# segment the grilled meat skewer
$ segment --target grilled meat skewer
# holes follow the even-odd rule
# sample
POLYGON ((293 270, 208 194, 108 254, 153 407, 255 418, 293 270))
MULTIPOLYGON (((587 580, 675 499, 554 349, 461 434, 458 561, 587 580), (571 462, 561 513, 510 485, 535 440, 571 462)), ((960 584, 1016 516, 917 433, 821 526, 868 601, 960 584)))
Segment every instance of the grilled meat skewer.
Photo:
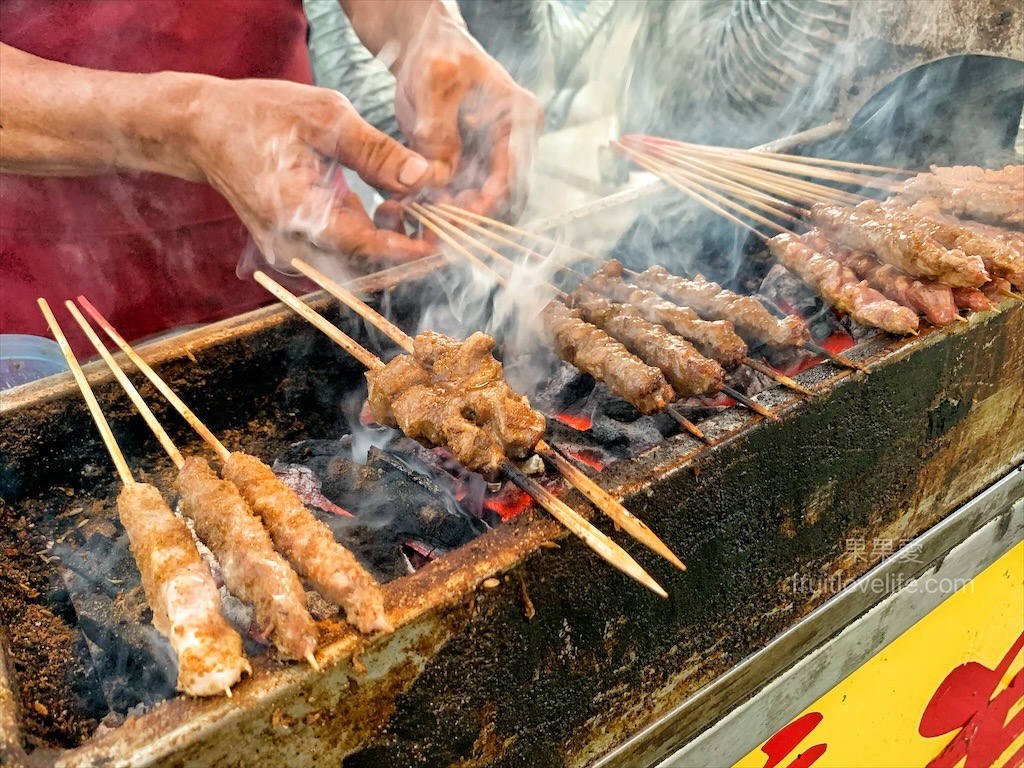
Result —
POLYGON ((915 277, 932 279, 956 287, 978 287, 988 281, 989 276, 980 257, 969 256, 959 249, 948 250, 931 236, 917 232, 888 216, 876 201, 868 200, 854 207, 817 204, 812 207, 812 216, 822 234, 831 241, 843 246, 872 253, 884 262, 890 264, 915 277))
POLYGON ((916 330, 919 324, 917 314, 912 310, 888 299, 866 283, 859 280, 852 270, 816 251, 791 234, 779 234, 768 241, 770 252, 785 266, 815 288, 823 299, 861 324, 880 328, 894 334, 905 334, 916 330))
POLYGON ((897 201, 887 201, 884 205, 891 210, 903 212, 905 216, 914 216, 920 227, 930 232, 947 247, 960 247, 966 253, 980 255, 987 270, 992 276, 1006 279, 1015 287, 1024 289, 1024 233, 1015 232, 975 222, 964 222, 953 216, 944 214, 933 201, 921 200, 908 209, 897 201))
POLYGON ((865 280, 873 287, 892 300, 921 312, 935 325, 942 326, 954 322, 958 313, 952 291, 948 286, 939 283, 925 282, 913 278, 890 265, 882 264, 868 253, 836 247, 814 229, 801 237, 801 241, 817 252, 835 260, 855 273, 858 278, 865 280))
POLYGON ((690 343, 661 326, 646 319, 632 305, 614 304, 595 292, 580 288, 569 296, 569 303, 579 309, 584 320, 593 324, 623 344, 630 351, 646 363, 660 369, 678 397, 712 394, 720 390, 724 383, 724 371, 718 363, 700 355, 690 343))
POLYGON ((1024 257, 1005 242, 981 235, 965 227, 957 227, 915 214, 899 201, 887 201, 881 205, 884 214, 900 226, 908 227, 917 232, 929 235, 948 249, 959 249, 969 256, 979 257, 990 276, 1007 278, 1015 285, 1024 285, 1024 257))
POLYGON ((656 265, 633 277, 633 283, 658 294, 678 305, 690 308, 706 319, 732 322, 737 333, 746 339, 752 339, 774 346, 801 346, 810 340, 809 330, 801 319, 794 316, 779 318, 774 315, 756 298, 737 294, 699 276, 691 280, 671 274, 662 266, 656 265))
POLYGON ((660 370, 645 363, 634 355, 622 344, 595 326, 581 319, 579 311, 570 309, 560 302, 551 300, 546 306, 542 314, 545 325, 554 342, 556 352, 562 359, 605 384, 612 393, 630 403, 642 413, 649 415, 659 411, 675 399, 675 394, 660 370))
POLYGON ((972 167, 932 167, 931 173, 923 173, 907 181, 901 194, 905 201, 912 203, 925 198, 933 198, 935 202, 944 212, 984 222, 1019 228, 1024 225, 1024 165, 1015 165, 996 171, 972 167))
POLYGON ((119 517, 129 536, 130 547, 139 568, 146 597, 153 612, 153 624, 169 641, 178 658, 177 688, 191 696, 212 696, 226 692, 251 668, 243 652, 241 638, 227 623, 220 612, 220 595, 208 568, 199 553, 186 524, 169 509, 158 490, 153 485, 134 483, 123 487, 117 499, 119 517))
POLYGON ((298 573, 309 580, 321 595, 344 609, 347 621, 364 633, 393 630, 383 609, 383 596, 377 583, 348 550, 337 542, 328 526, 312 514, 298 496, 280 480, 266 464, 257 458, 241 452, 232 452, 224 464, 221 476, 235 485, 253 512, 260 517, 279 551, 283 553, 298 573))
POLYGON ((648 321, 663 326, 672 333, 685 339, 694 345, 701 354, 729 368, 739 365, 747 356, 747 346, 735 332, 733 324, 728 321, 704 321, 694 310, 674 304, 652 291, 628 284, 622 278, 623 266, 612 258, 599 270, 588 277, 581 285, 618 303, 630 305, 648 321))
POLYGON ((290 659, 312 658, 317 642, 316 626, 306 607, 305 593, 297 575, 276 550, 260 522, 252 513, 233 484, 218 477, 203 458, 191 457, 184 462, 174 485, 180 496, 182 513, 194 522, 197 536, 211 549, 221 566, 226 586, 234 595, 254 606, 257 624, 261 632, 268 636, 281 654, 290 659))
POLYGON ((527 398, 515 393, 504 379, 501 365, 491 354, 495 339, 477 332, 462 342, 431 331, 416 337, 413 355, 399 355, 387 364, 367 371, 368 403, 377 423, 399 428, 409 437, 431 446, 446 445, 465 467, 495 477, 506 460, 527 458, 543 435, 546 427, 545 417, 530 408, 527 398))

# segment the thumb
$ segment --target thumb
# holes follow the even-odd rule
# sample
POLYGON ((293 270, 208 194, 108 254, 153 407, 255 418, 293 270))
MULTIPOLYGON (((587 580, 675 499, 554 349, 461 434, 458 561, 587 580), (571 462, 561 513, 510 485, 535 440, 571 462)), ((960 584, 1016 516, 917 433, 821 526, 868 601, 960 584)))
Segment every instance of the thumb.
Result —
POLYGON ((323 140, 311 142, 315 149, 326 156, 335 158, 344 166, 353 170, 370 185, 396 193, 416 192, 431 181, 430 164, 422 156, 406 147, 372 126, 360 117, 351 104, 345 101, 330 134, 319 133, 323 140))

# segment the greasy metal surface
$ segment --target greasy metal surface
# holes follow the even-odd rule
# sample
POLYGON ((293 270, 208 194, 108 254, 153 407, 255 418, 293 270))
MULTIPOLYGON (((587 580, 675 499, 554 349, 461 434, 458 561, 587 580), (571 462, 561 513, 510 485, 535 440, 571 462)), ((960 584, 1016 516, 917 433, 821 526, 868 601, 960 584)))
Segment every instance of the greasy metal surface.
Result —
POLYGON ((1016 0, 871 0, 853 3, 847 48, 850 58, 845 68, 847 74, 841 87, 839 114, 849 120, 879 90, 902 74, 922 65, 951 56, 984 55, 1024 60, 1024 6, 1016 0))
POLYGON ((1024 467, 1020 467, 888 558, 771 643, 600 760, 592 768, 657 765, 665 767, 732 765, 789 721, 951 595, 940 590, 899 590, 875 607, 879 595, 926 576, 934 583, 963 584, 1012 548, 1024 535, 1024 467), (735 706, 764 676, 787 670, 749 700, 735 706), (724 712, 729 714, 691 742, 694 732, 724 712), (789 670, 793 660, 828 638, 832 638, 789 670), (671 751, 685 744, 680 750, 661 762, 671 751))
POLYGON ((663 602, 622 577, 540 515, 530 512, 386 589, 400 631, 365 650, 368 678, 354 673, 347 664, 356 639, 335 623, 324 626, 327 672, 319 677, 305 666, 268 666, 240 686, 233 701, 170 701, 73 751, 32 755, 41 764, 89 765, 106 758, 116 764, 251 765, 254 752, 264 761, 346 758, 345 766, 414 765, 584 765, 742 660, 823 602, 823 597, 788 594, 791 575, 839 571, 851 578, 869 566, 851 561, 842 544, 848 537, 912 538, 1021 460, 1024 411, 1020 405, 1024 350, 1013 342, 1024 334, 1024 307, 1013 305, 952 329, 908 341, 876 341, 870 358, 879 368, 868 378, 821 367, 801 375, 802 383, 822 386, 822 396, 808 403, 774 391, 766 400, 785 411, 785 423, 773 426, 736 412, 723 413, 706 427, 722 444, 703 451, 686 436, 676 437, 634 461, 612 466, 601 479, 688 561, 689 571, 680 575, 628 542, 624 545, 671 591, 663 602), (494 573, 505 574, 498 589, 477 590, 481 580, 494 573), (537 615, 525 618, 524 595, 529 596, 537 615), (553 538, 561 548, 540 547, 553 538))

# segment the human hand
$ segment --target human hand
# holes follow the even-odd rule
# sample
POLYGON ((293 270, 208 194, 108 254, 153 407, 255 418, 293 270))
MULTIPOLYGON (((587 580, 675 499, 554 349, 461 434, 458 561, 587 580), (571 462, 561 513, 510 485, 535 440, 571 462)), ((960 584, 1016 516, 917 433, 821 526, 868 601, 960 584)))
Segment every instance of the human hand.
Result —
POLYGON ((432 174, 432 197, 446 199, 478 213, 514 219, 520 214, 527 196, 534 150, 543 125, 543 109, 532 93, 516 84, 506 71, 470 36, 461 18, 441 5, 432 5, 397 62, 396 116, 412 148, 431 162, 432 174))
POLYGON ((433 183, 430 164, 419 154, 404 147, 362 120, 346 98, 331 90, 280 81, 201 78, 190 107, 187 136, 182 148, 197 173, 226 197, 269 262, 283 269, 295 256, 306 258, 312 252, 342 254, 357 265, 374 260, 401 262, 429 255, 433 246, 399 232, 376 228, 356 195, 350 192, 342 176, 342 168, 350 168, 372 186, 407 196, 433 183))

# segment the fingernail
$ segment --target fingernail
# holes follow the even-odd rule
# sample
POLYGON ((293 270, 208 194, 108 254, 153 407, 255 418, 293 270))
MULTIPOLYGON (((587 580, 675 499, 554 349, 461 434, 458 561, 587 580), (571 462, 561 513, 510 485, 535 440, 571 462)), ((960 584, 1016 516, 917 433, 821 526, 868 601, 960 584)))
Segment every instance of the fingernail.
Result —
POLYGON ((423 178, 429 168, 429 164, 423 157, 415 156, 407 160, 401 168, 398 179, 400 183, 406 186, 411 186, 423 178))

